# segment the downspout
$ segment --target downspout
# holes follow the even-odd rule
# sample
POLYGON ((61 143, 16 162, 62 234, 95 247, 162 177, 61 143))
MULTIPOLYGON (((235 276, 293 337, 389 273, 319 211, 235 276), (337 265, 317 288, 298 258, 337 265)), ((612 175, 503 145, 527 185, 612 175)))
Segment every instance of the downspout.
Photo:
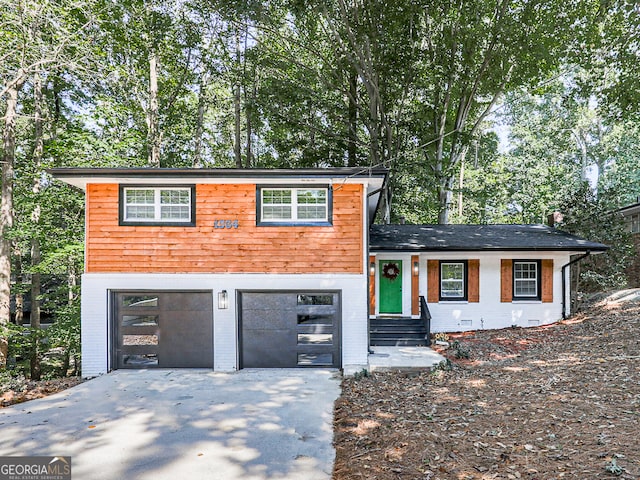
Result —
POLYGON ((588 250, 585 254, 568 262, 567 264, 563 265, 561 270, 562 272, 562 318, 565 319, 567 318, 566 311, 566 277, 565 272, 567 268, 591 255, 591 252, 588 250))

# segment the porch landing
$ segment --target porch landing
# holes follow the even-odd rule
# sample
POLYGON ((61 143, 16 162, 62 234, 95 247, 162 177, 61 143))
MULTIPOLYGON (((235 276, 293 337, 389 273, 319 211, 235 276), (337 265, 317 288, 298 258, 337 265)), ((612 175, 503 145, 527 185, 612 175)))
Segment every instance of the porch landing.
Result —
POLYGON ((369 371, 373 372, 377 371, 381 372, 388 371, 406 371, 429 370, 446 359, 430 348, 426 347, 398 346, 371 346, 373 353, 368 356, 369 371))

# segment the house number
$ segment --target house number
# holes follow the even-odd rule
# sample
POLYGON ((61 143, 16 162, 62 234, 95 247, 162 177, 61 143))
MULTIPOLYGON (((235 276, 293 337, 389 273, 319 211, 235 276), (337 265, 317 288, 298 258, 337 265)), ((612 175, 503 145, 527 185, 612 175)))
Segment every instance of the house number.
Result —
POLYGON ((215 220, 214 223, 214 228, 217 229, 229 229, 233 228, 237 229, 239 225, 239 224, 238 220, 215 220))

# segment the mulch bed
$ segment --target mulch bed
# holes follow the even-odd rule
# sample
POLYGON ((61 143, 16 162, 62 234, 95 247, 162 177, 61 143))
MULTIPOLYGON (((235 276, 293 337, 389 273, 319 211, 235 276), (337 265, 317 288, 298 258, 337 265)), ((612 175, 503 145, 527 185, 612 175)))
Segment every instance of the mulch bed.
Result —
POLYGON ((597 305, 567 321, 539 328, 519 328, 449 335, 449 341, 459 343, 443 352, 452 362, 432 372, 396 374, 388 373, 343 379, 343 394, 336 404, 334 421, 336 456, 333 480, 358 479, 527 479, 531 480, 576 479, 640 479, 640 307, 637 303, 597 305))
POLYGON ((0 408, 34 399, 41 398, 77 385, 83 381, 80 377, 67 377, 48 380, 35 381, 27 379, 18 380, 14 380, 11 387, 0 385, 0 408))

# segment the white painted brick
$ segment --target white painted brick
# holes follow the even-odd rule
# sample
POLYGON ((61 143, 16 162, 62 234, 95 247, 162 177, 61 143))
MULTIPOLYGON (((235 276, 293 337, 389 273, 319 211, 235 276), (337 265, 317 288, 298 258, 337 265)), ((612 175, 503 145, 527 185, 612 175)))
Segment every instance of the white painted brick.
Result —
POLYGON ((236 300, 233 293, 239 290, 340 290, 342 294, 342 366, 367 364, 368 337, 367 330, 367 277, 363 275, 300 275, 244 274, 213 275, 201 274, 84 274, 82 281, 82 330, 83 376, 89 377, 106 373, 112 368, 108 363, 109 354, 108 347, 109 317, 108 290, 212 290, 214 299, 214 369, 218 371, 232 371, 238 369, 238 342, 236 300), (217 293, 223 289, 229 291, 229 309, 221 310, 217 308, 217 293))

